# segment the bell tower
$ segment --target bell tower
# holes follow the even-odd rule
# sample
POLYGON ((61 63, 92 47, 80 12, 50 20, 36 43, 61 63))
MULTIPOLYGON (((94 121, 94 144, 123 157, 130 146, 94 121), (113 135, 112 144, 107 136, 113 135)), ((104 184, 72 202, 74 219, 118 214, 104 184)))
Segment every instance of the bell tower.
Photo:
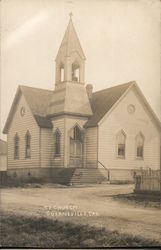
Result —
POLYGON ((84 53, 82 49, 77 35, 72 21, 72 13, 70 13, 70 19, 64 36, 56 57, 56 71, 55 88, 60 87, 61 87, 62 83, 66 82, 70 82, 78 84, 83 84, 84 86, 84 76, 85 58, 86 60, 84 53))
POLYGON ((72 13, 70 13, 70 19, 64 36, 56 57, 56 72, 55 87, 48 109, 48 113, 50 116, 67 115, 86 117, 92 116, 92 110, 90 104, 89 98, 85 87, 84 76, 85 59, 86 59, 82 49, 72 21, 72 13))

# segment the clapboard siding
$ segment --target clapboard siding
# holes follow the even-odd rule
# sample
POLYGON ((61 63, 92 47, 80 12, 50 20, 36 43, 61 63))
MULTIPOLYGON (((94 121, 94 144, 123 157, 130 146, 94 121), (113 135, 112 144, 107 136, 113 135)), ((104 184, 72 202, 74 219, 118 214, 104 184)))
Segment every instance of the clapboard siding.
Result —
POLYGON ((86 164, 87 168, 92 167, 97 167, 98 153, 98 131, 97 127, 93 127, 95 128, 88 128, 86 131, 86 137, 85 135, 86 141, 86 164))
POLYGON ((160 160, 160 133, 157 127, 146 108, 142 102, 142 101, 134 89, 131 89, 112 112, 108 116, 103 119, 99 126, 99 149, 98 153, 99 159, 106 167, 111 168, 130 169, 134 168, 138 168, 148 166, 154 169, 159 168, 160 160), (121 159, 117 158, 117 151, 116 134, 121 130, 125 131, 126 137, 126 152, 125 159, 121 159), (144 159, 140 160, 136 159, 136 151, 135 136, 140 132, 145 136, 144 147, 144 159), (135 113, 130 115, 127 111, 127 106, 132 103, 135 107, 135 113))
MULTIPOLYGON (((65 159, 64 163, 65 167, 69 166, 70 162, 69 164, 70 154, 70 139, 69 134, 70 130, 77 124, 83 131, 83 125, 86 123, 87 119, 87 118, 80 117, 74 116, 76 117, 69 116, 65 116, 65 140, 64 149, 65 149, 64 153, 65 153, 64 155, 65 159)), ((84 156, 84 151, 83 154, 84 156)))
POLYGON ((21 95, 20 99, 16 107, 15 108, 15 112, 12 120, 10 126, 9 131, 7 136, 8 144, 8 169, 15 168, 19 168, 38 167, 40 166, 39 157, 39 135, 40 129, 35 121, 29 108, 25 100, 24 96, 21 95), (28 130, 29 130, 31 137, 31 158, 27 159, 25 157, 25 135, 28 130), (14 157, 14 137, 16 133, 18 133, 19 139, 19 159, 15 160, 14 157), (20 110, 22 106, 25 107, 25 115, 22 117, 20 114, 20 110))
POLYGON ((56 168, 59 167, 63 167, 64 165, 64 128, 65 124, 64 117, 57 117, 59 118, 55 118, 52 120, 53 126, 53 132, 52 130, 54 141, 53 139, 53 144, 52 161, 52 166, 56 168), (59 129, 61 135, 60 144, 60 157, 55 157, 55 135, 54 137, 57 128, 58 129, 59 129))
POLYGON ((41 145, 40 143, 41 147, 41 167, 43 168, 47 167, 51 167, 52 165, 54 154, 53 148, 54 142, 54 137, 52 129, 42 128, 41 129, 41 145))
POLYGON ((134 174, 132 170, 130 169, 120 169, 116 168, 118 169, 109 169, 109 177, 110 183, 114 183, 117 182, 115 183, 121 182, 119 183, 124 182, 134 182, 134 174))

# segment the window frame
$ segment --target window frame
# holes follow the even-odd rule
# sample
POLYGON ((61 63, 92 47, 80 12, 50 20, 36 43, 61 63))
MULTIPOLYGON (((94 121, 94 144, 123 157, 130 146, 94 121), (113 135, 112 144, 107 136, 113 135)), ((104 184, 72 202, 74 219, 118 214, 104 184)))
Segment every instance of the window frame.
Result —
POLYGON ((14 160, 18 160, 19 158, 19 143, 20 139, 18 133, 16 133, 14 137, 14 160), (16 144, 17 142, 17 146, 16 144))
POLYGON ((55 152, 54 156, 56 157, 60 157, 61 155, 61 134, 59 130, 57 128, 54 134, 55 140, 55 152), (57 135, 59 139, 59 145, 58 143, 59 147, 58 146, 59 151, 58 149, 59 152, 57 152, 57 135))
POLYGON ((27 131, 25 137, 25 159, 30 159, 31 157, 31 136, 29 131, 27 131), (29 154, 28 156, 27 146, 29 146, 29 154), (29 137, 29 145, 27 144, 27 140, 29 137))
POLYGON ((60 64, 60 82, 63 83, 65 81, 65 68, 63 63, 60 64), (62 71, 64 71, 62 72, 62 71), (62 76, 64 76, 62 77, 62 76), (62 79, 63 78, 63 79, 62 79))
POLYGON ((124 131, 122 130, 118 132, 116 136, 116 158, 119 159, 125 159, 126 157, 126 137, 127 137, 124 131), (118 154, 119 152, 119 145, 124 145, 124 151, 124 155, 120 155, 118 154), (119 143, 119 136, 122 135, 124 136, 124 144, 123 143, 119 143))
POLYGON ((135 140, 135 159, 138 160, 144 160, 144 147, 145 139, 144 135, 140 132, 136 135, 135 140), (137 140, 140 136, 142 139, 142 156, 138 156, 137 154, 138 150, 137 152, 138 147, 137 140))

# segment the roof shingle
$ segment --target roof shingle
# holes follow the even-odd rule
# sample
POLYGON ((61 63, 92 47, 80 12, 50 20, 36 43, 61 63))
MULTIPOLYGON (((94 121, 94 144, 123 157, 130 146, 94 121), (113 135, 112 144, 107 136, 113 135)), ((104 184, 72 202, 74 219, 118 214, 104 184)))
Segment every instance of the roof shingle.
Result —
POLYGON ((47 128, 51 128, 53 127, 52 122, 48 119, 46 118, 47 110, 48 107, 52 96, 53 95, 53 91, 42 89, 24 86, 20 86, 20 88, 25 97, 26 100, 34 116, 37 123, 40 127, 47 128))
POLYGON ((92 95, 91 103, 91 107, 93 112, 93 116, 89 118, 87 122, 84 126, 85 127, 94 127, 98 125, 98 123, 103 117, 112 107, 119 99, 128 88, 136 82, 129 82, 124 84, 123 84, 109 88, 101 90, 101 91, 94 92, 92 95))
POLYGON ((25 97, 26 100, 29 105, 32 112, 34 114, 41 116, 45 116, 52 96, 53 95, 53 91, 49 90, 36 88, 24 86, 20 85, 20 88, 25 97))

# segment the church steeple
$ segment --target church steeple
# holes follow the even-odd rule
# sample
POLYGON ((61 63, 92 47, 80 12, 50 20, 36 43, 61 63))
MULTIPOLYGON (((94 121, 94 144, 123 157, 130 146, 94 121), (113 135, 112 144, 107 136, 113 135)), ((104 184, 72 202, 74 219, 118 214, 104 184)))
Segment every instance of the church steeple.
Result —
POLYGON ((56 79, 55 88, 47 111, 50 116, 61 115, 68 115, 88 117, 92 115, 92 112, 88 95, 86 89, 84 85, 84 74, 85 56, 82 49, 72 21, 72 14, 70 14, 70 19, 56 58, 56 79))
POLYGON ((59 49, 58 52, 56 59, 56 85, 60 84, 60 83, 68 81, 69 82, 73 82, 80 83, 84 84, 84 72, 85 56, 80 44, 80 42, 76 33, 72 20, 72 13, 70 13, 70 19, 66 31, 59 49))

